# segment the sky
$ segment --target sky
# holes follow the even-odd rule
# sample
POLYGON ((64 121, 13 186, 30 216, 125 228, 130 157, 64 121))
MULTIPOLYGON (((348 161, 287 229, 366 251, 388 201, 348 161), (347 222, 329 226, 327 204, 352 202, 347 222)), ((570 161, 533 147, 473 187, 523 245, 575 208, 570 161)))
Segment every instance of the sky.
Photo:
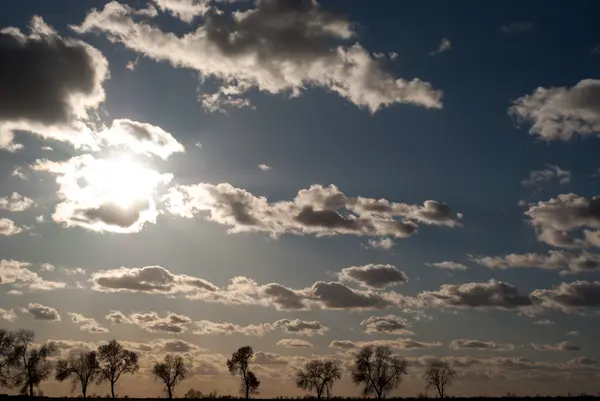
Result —
MULTIPOLYGON (((117 394, 133 396, 160 396, 160 386, 150 377, 149 368, 166 353, 181 354, 193 372, 175 392, 181 395, 190 388, 232 395, 238 382, 226 372, 225 359, 240 346, 251 345, 256 352, 252 365, 261 382, 262 397, 304 395, 292 385, 294 372, 312 358, 334 359, 341 364, 345 377, 333 388, 336 395, 360 395, 348 377, 354 353, 363 345, 386 345, 409 362, 409 373, 395 394, 408 397, 425 391, 420 372, 430 359, 445 358, 459 373, 450 395, 475 395, 596 393, 599 375, 600 243, 600 139, 600 31, 597 20, 600 4, 592 1, 447 1, 222 0, 7 1, 0 16, 0 328, 35 330, 37 342, 56 341, 57 357, 88 349, 115 338, 141 355, 141 372, 118 381, 117 394)), ((41 384, 45 395, 67 395, 70 385, 49 381, 41 384)), ((90 390, 103 396, 110 390, 103 384, 90 390)))

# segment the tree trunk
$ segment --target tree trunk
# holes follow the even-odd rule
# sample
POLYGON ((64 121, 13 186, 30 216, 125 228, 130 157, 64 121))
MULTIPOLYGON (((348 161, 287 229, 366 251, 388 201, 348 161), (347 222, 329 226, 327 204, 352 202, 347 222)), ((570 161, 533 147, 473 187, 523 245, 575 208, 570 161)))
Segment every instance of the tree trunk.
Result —
POLYGON ((111 392, 112 398, 114 401, 115 397, 115 391, 114 387, 115 383, 111 381, 111 392))
POLYGON ((169 385, 167 388, 169 400, 170 399, 174 398, 172 396, 172 389, 169 385))
POLYGON ((28 385, 29 387, 29 396, 32 397, 34 396, 33 383, 30 378, 28 385))
POLYGON ((86 397, 87 389, 87 384, 84 385, 82 381, 81 387, 82 385, 82 397, 84 400, 88 397, 86 397))
POLYGON ((249 384, 247 380, 245 382, 245 399, 249 399, 249 384))

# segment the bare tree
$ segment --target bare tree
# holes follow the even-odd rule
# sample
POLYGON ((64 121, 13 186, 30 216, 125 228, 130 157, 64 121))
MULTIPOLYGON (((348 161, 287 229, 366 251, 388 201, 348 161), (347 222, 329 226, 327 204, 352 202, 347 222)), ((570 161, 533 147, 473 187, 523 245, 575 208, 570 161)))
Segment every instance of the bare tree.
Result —
POLYGON ((72 382, 72 393, 78 386, 80 389, 82 394, 82 398, 86 400, 88 385, 100 377, 100 367, 96 351, 91 351, 89 352, 81 352, 78 356, 72 355, 67 358, 59 360, 57 363, 55 371, 55 379, 61 382, 70 378, 72 382))
POLYGON ((20 330, 15 334, 14 353, 11 361, 15 371, 11 379, 14 386, 21 386, 20 390, 21 394, 27 394, 32 397, 34 396, 34 388, 39 388, 40 383, 44 380, 46 380, 52 371, 52 365, 47 359, 55 349, 55 345, 52 341, 37 347, 34 344, 35 335, 32 331, 20 330))
POLYGON ((15 338, 14 334, 8 331, 0 329, 0 386, 5 387, 10 387, 12 383, 11 382, 11 368, 13 364, 15 355, 14 350, 15 342, 15 338))
POLYGON ((240 348, 232 354, 232 358, 227 360, 227 366, 229 371, 232 375, 241 374, 241 393, 244 394, 247 400, 251 394, 258 394, 258 389, 260 382, 252 371, 249 370, 249 363, 253 356, 253 349, 249 346, 245 346, 240 348))
POLYGON ((354 366, 352 372, 352 379, 355 384, 364 386, 363 391, 363 395, 367 396, 373 394, 379 399, 383 398, 400 384, 403 376, 407 374, 407 362, 402 358, 392 355, 391 349, 385 346, 381 346, 374 348, 370 346, 366 346, 359 351, 355 358, 354 366))
POLYGON ((153 368, 152 373, 156 379, 162 380, 169 398, 169 399, 173 399, 173 390, 176 384, 185 379, 187 372, 187 368, 182 357, 180 356, 174 356, 167 354, 164 359, 164 362, 155 364, 153 368))
POLYGON ((447 386, 451 385, 456 376, 456 373, 447 362, 440 360, 433 360, 428 363, 426 369, 423 374, 423 378, 427 385, 426 389, 433 387, 436 389, 440 398, 444 398, 445 394, 445 390, 447 386))
POLYGON ((97 382, 108 381, 111 386, 111 393, 113 400, 115 397, 115 384, 123 374, 131 374, 136 373, 139 369, 139 364, 138 355, 134 352, 128 350, 115 340, 111 340, 108 344, 103 344, 98 347, 98 358, 100 366, 100 374, 97 382))
POLYGON ((317 399, 321 399, 324 392, 329 398, 332 388, 335 381, 341 379, 341 373, 338 364, 332 361, 312 360, 305 364, 304 370, 298 371, 296 374, 296 384, 299 388, 311 391, 316 391, 317 395, 317 399))

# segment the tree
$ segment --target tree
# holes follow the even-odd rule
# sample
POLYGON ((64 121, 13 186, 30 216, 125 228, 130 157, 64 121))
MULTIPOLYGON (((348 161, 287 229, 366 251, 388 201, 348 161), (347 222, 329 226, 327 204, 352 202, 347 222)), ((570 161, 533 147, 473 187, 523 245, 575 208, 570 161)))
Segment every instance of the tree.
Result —
POLYGON ((14 354, 15 338, 14 334, 8 331, 0 329, 0 386, 5 387, 11 387, 11 368, 13 364, 14 360, 14 354))
POLYGON ((187 372, 187 368, 182 357, 180 356, 174 356, 167 354, 164 359, 164 362, 155 364, 153 368, 152 373, 156 379, 162 380, 169 398, 172 399, 173 394, 173 390, 176 384, 185 379, 187 372))
POLYGON ((427 389, 435 387, 440 398, 444 398, 446 386, 449 386, 456 377, 456 373, 447 362, 440 360, 433 360, 428 363, 426 369, 423 374, 423 378, 427 385, 427 389))
POLYGON ((16 371, 11 377, 13 385, 18 386, 22 386, 20 390, 21 394, 27 394, 32 397, 34 396, 34 388, 39 388, 40 383, 44 380, 46 380, 52 371, 52 365, 47 359, 55 349, 55 344, 51 342, 46 343, 38 347, 34 346, 35 335, 32 331, 20 330, 15 335, 14 351, 11 363, 16 371))
POLYGON ((55 374, 55 379, 61 382, 70 378, 72 382, 72 393, 78 386, 82 393, 82 398, 86 399, 88 385, 100 377, 100 367, 95 350, 90 352, 82 352, 76 356, 73 355, 68 358, 62 359, 57 362, 55 374))
POLYGON ((338 364, 332 361, 312 360, 305 364, 304 370, 298 371, 296 374, 296 384, 299 388, 311 391, 316 391, 317 395, 317 399, 321 399, 324 392, 328 396, 330 395, 334 382, 342 377, 338 364))
POLYGON ((103 344, 98 347, 98 358, 100 366, 100 374, 97 382, 108 381, 111 386, 111 393, 113 400, 115 397, 115 384, 123 374, 135 374, 139 369, 139 362, 137 354, 124 348, 122 345, 115 340, 111 340, 108 344, 103 344))
POLYGON ((260 382, 252 371, 249 370, 249 362, 253 356, 253 349, 249 346, 245 346, 240 348, 232 354, 232 358, 227 360, 227 366, 229 371, 232 375, 241 374, 241 387, 240 392, 245 395, 246 400, 252 394, 258 394, 258 389, 260 382))
POLYGON ((366 346, 359 351, 355 358, 354 366, 352 372, 352 379, 355 384, 364 386, 363 395, 367 396, 374 393, 378 399, 383 398, 390 392, 396 388, 401 382, 402 376, 407 374, 407 362, 402 358, 392 355, 391 349, 386 346, 381 346, 374 348, 370 346, 366 346))

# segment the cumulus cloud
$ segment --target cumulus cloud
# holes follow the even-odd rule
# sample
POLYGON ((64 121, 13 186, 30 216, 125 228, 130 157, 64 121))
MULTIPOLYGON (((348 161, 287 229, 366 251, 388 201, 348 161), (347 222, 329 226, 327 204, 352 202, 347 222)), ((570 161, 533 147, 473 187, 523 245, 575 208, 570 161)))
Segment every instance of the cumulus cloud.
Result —
POLYGON ((510 114, 516 117, 520 121, 532 124, 529 133, 542 140, 548 141, 557 140, 569 140, 578 134, 583 137, 596 136, 600 133, 600 109, 599 105, 600 93, 600 80, 586 79, 581 81, 572 87, 553 87, 547 88, 539 87, 532 93, 517 99, 509 110, 510 114))
POLYGON ((443 262, 428 263, 427 266, 435 267, 437 268, 451 270, 466 270, 467 266, 461 263, 450 261, 441 261, 443 262))
POLYGON ((372 316, 362 321, 361 325, 368 334, 383 334, 406 335, 413 335, 414 333, 409 330, 411 326, 407 319, 399 316, 391 315, 385 316, 372 316))
POLYGON ((486 341, 467 339, 457 339, 450 342, 449 347, 454 350, 468 349, 486 351, 484 350, 497 351, 511 351, 515 349, 514 345, 509 343, 505 344, 499 343, 492 341, 486 341))
POLYGON ((30 264, 25 262, 10 260, 0 260, 0 284, 9 285, 19 290, 42 291, 54 290, 55 289, 63 288, 67 285, 62 282, 57 282, 45 280, 36 273, 29 269, 30 264))
POLYGON ((81 314, 71 312, 67 314, 71 317, 72 322, 80 325, 80 330, 95 334, 107 333, 109 330, 101 326, 95 319, 87 317, 81 314))
POLYGON ((419 349, 437 347, 441 346, 441 343, 437 342, 424 342, 411 339, 401 338, 403 339, 385 340, 361 341, 350 341, 344 340, 340 341, 338 340, 332 341, 329 345, 330 348, 336 348, 348 351, 349 350, 353 350, 367 346, 387 346, 393 349, 403 349, 407 350, 414 349, 419 349))
POLYGON ((259 163, 258 168, 263 171, 268 171, 272 169, 273 168, 265 164, 260 164, 259 163))
POLYGON ((405 301, 404 297, 394 292, 378 292, 370 290, 366 291, 361 291, 352 289, 339 282, 324 282, 320 281, 313 284, 309 297, 320 305, 323 309, 344 309, 349 310, 354 309, 358 310, 381 309, 392 306, 401 306, 405 301))
POLYGON ((277 342, 277 345, 289 348, 311 348, 314 346, 309 342, 304 340, 296 339, 282 339, 277 342))
POLYGON ((29 34, 22 33, 18 28, 10 27, 0 30, 0 55, 3 62, 0 68, 0 85, 3 89, 0 95, 0 148, 10 148, 14 146, 13 140, 15 131, 25 131, 56 140, 69 142, 78 147, 97 148, 91 129, 84 123, 89 117, 88 112, 94 109, 103 101, 105 96, 102 84, 108 76, 108 62, 98 50, 79 40, 63 38, 40 17, 34 16, 29 25, 29 34))
POLYGON ((274 323, 274 326, 283 329, 286 333, 293 334, 297 334, 310 336, 315 335, 323 335, 330 329, 317 321, 305 321, 298 319, 291 320, 287 319, 280 319, 274 323))
POLYGON ((15 313, 13 309, 11 309, 9 310, 0 308, 0 320, 3 320, 11 322, 15 321, 17 319, 17 315, 15 313))
POLYGON ((550 270, 560 270, 561 274, 589 272, 597 271, 600 267, 600 255, 584 252, 575 255, 571 253, 560 251, 550 251, 545 254, 532 253, 520 254, 510 254, 503 256, 472 257, 472 261, 489 268, 501 269, 522 268, 534 268, 550 270))
POLYGON ((55 308, 50 307, 37 303, 29 303, 28 307, 23 309, 24 312, 27 312, 32 315, 34 319, 48 321, 53 322, 57 322, 61 320, 60 316, 58 312, 55 308))
POLYGON ((582 349, 581 347, 571 343, 567 341, 565 341, 555 344, 545 344, 531 343, 531 345, 535 350, 540 351, 559 351, 563 352, 570 351, 581 351, 582 349))
POLYGON ((239 334, 254 336, 262 336, 268 331, 273 330, 273 326, 269 324, 257 324, 245 325, 245 326, 227 322, 215 322, 204 320, 195 322, 196 328, 193 334, 200 335, 227 335, 236 333, 239 334))
POLYGON ((410 103, 430 108, 441 108, 442 92, 433 88, 431 84, 418 79, 406 80, 392 75, 358 43, 350 44, 356 35, 347 19, 324 9, 315 1, 285 2, 262 0, 255 3, 253 8, 241 10, 219 10, 213 5, 202 2, 193 3, 181 0, 157 0, 158 7, 187 21, 202 13, 202 21, 195 30, 180 36, 162 30, 148 21, 140 21, 134 9, 114 1, 109 3, 101 10, 92 10, 80 25, 71 27, 78 32, 103 32, 111 42, 121 43, 128 48, 156 61, 165 61, 176 67, 198 70, 202 79, 209 77, 217 80, 222 84, 216 93, 204 93, 201 97, 205 108, 210 111, 221 110, 226 106, 245 107, 251 104, 243 95, 252 89, 271 94, 286 93, 297 97, 308 87, 322 87, 373 113, 381 108, 398 103, 410 103))
POLYGON ((364 287, 379 289, 408 282, 408 278, 404 272, 400 271, 393 265, 387 265, 370 264, 363 266, 356 266, 345 268, 338 274, 339 281, 347 281, 357 283, 364 287))
POLYGON ((90 281, 93 283, 92 290, 102 292, 136 292, 160 294, 188 293, 198 291, 216 291, 217 287, 211 283, 203 279, 191 276, 174 274, 168 270, 160 266, 149 266, 140 268, 131 268, 123 267, 116 269, 99 271, 92 274, 90 281))
POLYGON ((441 53, 446 52, 452 49, 452 45, 450 40, 444 37, 441 41, 437 48, 429 53, 430 57, 441 53))
POLYGON ((575 281, 568 283, 564 282, 550 289, 539 289, 535 290, 531 293, 531 297, 535 304, 544 308, 561 311, 567 313, 578 312, 582 312, 600 307, 600 281, 575 281))
POLYGON ((98 159, 91 155, 87 154, 59 162, 39 160, 31 166, 32 170, 54 174, 59 185, 58 195, 61 200, 52 216, 54 221, 66 227, 79 226, 90 230, 126 233, 138 232, 148 223, 155 223, 158 212, 156 208, 155 193, 158 187, 170 183, 172 174, 162 174, 127 159, 110 160, 106 159, 98 159))
POLYGON ((109 321, 112 324, 130 324, 131 320, 124 314, 120 311, 111 310, 105 317, 105 319, 109 321))
POLYGON ((193 322, 189 317, 171 312, 168 312, 166 316, 162 317, 157 312, 135 312, 128 316, 127 320, 118 320, 114 318, 121 312, 110 311, 112 312, 106 317, 114 323, 118 321, 122 323, 134 324, 147 331, 152 332, 161 332, 175 334, 179 334, 187 331, 187 326, 193 322))
POLYGON ((14 191, 10 197, 0 197, 0 209, 7 210, 11 212, 19 212, 24 211, 30 208, 35 204, 32 199, 15 192, 14 191))
POLYGON ((393 248, 394 244, 394 241, 390 238, 384 238, 380 239, 374 239, 370 240, 366 243, 368 248, 377 249, 389 250, 393 248))
POLYGON ((425 291, 419 294, 419 299, 424 303, 433 306, 437 306, 454 308, 503 309, 514 309, 533 305, 529 296, 520 294, 518 290, 514 285, 493 279, 486 282, 475 282, 460 284, 443 284, 438 291, 425 291))
POLYGON ((24 231, 24 228, 21 227, 16 224, 13 220, 6 218, 0 218, 0 235, 6 236, 10 236, 18 234, 24 231))

